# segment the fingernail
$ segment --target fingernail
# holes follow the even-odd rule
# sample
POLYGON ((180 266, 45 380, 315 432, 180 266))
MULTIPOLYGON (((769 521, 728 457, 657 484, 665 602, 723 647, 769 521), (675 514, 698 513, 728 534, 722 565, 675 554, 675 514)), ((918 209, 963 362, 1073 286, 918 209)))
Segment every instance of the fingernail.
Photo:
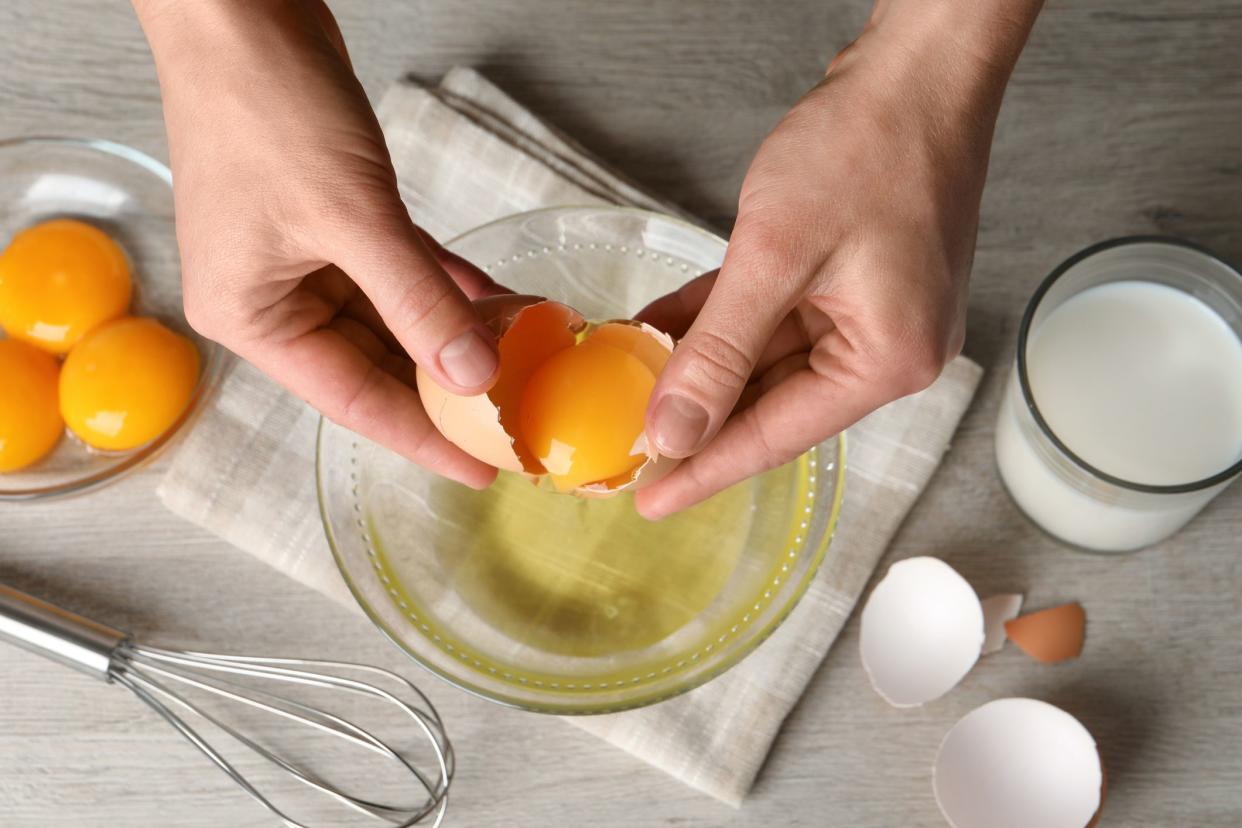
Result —
POLYGON ((661 509, 656 507, 645 505, 637 510, 640 516, 650 522, 657 522, 663 519, 668 515, 661 509))
POLYGON ((457 385, 468 388, 476 387, 486 382, 496 371, 498 364, 498 356, 494 349, 476 331, 467 331, 445 345, 439 355, 440 365, 449 379, 457 385))
POLYGON ((657 405, 652 418, 652 439, 661 453, 676 456, 689 455, 699 448, 707 430, 709 419, 707 411, 694 401, 676 394, 671 394, 662 398, 657 405))

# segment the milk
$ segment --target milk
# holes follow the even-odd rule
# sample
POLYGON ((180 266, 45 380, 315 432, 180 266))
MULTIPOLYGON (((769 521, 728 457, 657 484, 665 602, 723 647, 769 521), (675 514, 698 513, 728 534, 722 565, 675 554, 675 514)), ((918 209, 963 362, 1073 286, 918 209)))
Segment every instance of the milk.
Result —
MULTIPOLYGON (((1030 392, 1049 429, 1069 450, 1095 469, 1132 484, 1161 487, 1188 485, 1219 474, 1242 458, 1242 341, 1216 312, 1189 293, 1167 285, 1130 279, 1095 285, 1069 297, 1043 317, 1028 335, 1026 354, 1030 392)), ((1026 405, 1015 370, 1003 400, 997 428, 996 451, 1001 476, 1018 505, 1047 531, 1070 543, 1102 551, 1120 551, 1139 548, 1169 536, 1195 515, 1228 481, 1194 491, 1153 493, 1107 483, 1067 458, 1037 426, 1026 405)))

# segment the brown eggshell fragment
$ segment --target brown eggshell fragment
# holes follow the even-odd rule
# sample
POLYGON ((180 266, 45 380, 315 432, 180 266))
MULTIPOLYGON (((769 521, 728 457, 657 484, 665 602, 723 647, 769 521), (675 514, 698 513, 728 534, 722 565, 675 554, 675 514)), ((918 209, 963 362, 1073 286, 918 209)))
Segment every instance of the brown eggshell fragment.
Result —
MULTIPOLYGON (((605 322, 590 330, 586 338, 596 342, 602 342, 634 356, 658 377, 671 355, 674 343, 671 337, 648 324, 635 321, 621 320, 605 322)), ((642 433, 635 444, 636 451, 646 454, 648 459, 632 470, 607 480, 582 486, 575 490, 575 494, 587 498, 609 497, 621 491, 634 490, 650 485, 665 477, 681 463, 680 458, 658 456, 642 433)))
POLYGON ((586 326, 586 320, 576 311, 557 302, 540 301, 517 310, 508 320, 499 337, 498 344, 502 369, 499 379, 487 395, 495 407, 500 425, 511 439, 513 450, 527 473, 541 474, 546 472, 521 439, 518 424, 520 403, 525 386, 541 365, 557 352, 574 346, 580 333, 586 326))
POLYGON ((1005 623, 1006 634, 1017 646, 1034 659, 1043 663, 1056 663, 1078 657, 1082 650, 1085 634, 1085 613, 1081 605, 1075 602, 1024 615, 1005 623))
POLYGON ((672 338, 648 324, 631 321, 612 321, 601 325, 590 332, 589 338, 596 342, 601 342, 631 354, 641 361, 655 376, 659 376, 670 357, 674 344, 672 338))
POLYGON ((434 382, 420 367, 417 371, 418 390, 424 406, 433 424, 444 437, 475 458, 500 469, 521 473, 526 469, 514 448, 514 441, 500 425, 496 407, 486 394, 469 397, 453 395, 434 382))
POLYGON ((557 351, 573 345, 585 322, 581 315, 566 306, 534 296, 501 295, 477 300, 474 305, 483 321, 497 335, 502 367, 501 378, 487 394, 464 396, 455 394, 440 386, 420 365, 416 376, 420 398, 434 425, 450 441, 477 459, 504 470, 537 474, 543 471, 506 428, 506 423, 516 421, 516 409, 522 387, 543 360, 557 351))
POLYGON ((589 499, 612 496, 623 491, 631 491, 651 485, 670 474, 682 461, 678 458, 653 456, 630 472, 601 482, 583 485, 574 490, 575 495, 589 499))

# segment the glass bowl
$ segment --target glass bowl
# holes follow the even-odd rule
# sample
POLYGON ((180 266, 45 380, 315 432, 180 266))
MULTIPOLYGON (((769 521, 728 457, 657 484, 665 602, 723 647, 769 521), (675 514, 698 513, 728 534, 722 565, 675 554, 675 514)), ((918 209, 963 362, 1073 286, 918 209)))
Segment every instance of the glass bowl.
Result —
POLYGON ((199 349, 203 367, 188 409, 168 431, 144 446, 125 452, 102 452, 87 447, 68 432, 51 454, 31 467, 0 475, 0 500, 27 500, 75 493, 96 487, 148 461, 173 440, 201 406, 221 373, 222 354, 217 346, 193 333, 183 317, 178 250, 175 238, 170 170, 158 161, 130 147, 108 141, 54 137, 33 137, 0 140, 0 249, 18 232, 33 224, 54 218, 73 217, 100 227, 121 245, 130 261, 134 284, 131 313, 155 317, 167 326, 191 338, 199 349))
MULTIPOLYGON (((691 689, 730 668, 766 638, 793 609, 828 551, 842 496, 843 442, 837 438, 816 447, 791 464, 736 486, 693 509, 655 524, 639 519, 627 494, 608 500, 582 500, 542 490, 505 472, 491 489, 479 493, 439 478, 325 419, 320 425, 317 461, 318 496, 327 536, 344 578, 363 609, 388 637, 431 672, 483 698, 529 710, 561 714, 602 713, 646 705, 691 689)), ((515 290, 564 301, 593 319, 627 318, 648 302, 721 263, 726 242, 686 222, 630 208, 554 208, 513 216, 471 231, 447 245, 515 290)))

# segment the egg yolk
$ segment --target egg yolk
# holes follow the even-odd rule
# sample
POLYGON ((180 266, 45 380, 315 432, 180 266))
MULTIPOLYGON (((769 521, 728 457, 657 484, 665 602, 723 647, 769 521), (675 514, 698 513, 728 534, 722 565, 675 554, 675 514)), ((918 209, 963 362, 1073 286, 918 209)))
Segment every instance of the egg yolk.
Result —
POLYGON ((67 425, 81 440, 98 449, 118 451, 131 449, 153 440, 172 426, 185 410, 194 392, 199 371, 199 354, 191 341, 150 318, 126 317, 106 324, 87 335, 69 354, 62 368, 59 387, 61 412, 67 425))
POLYGON ((62 434, 64 426, 57 405, 57 381, 59 365, 53 357, 23 342, 4 338, 0 343, 0 472, 15 471, 36 462, 52 450, 62 434))
POLYGON ((523 441, 539 460, 557 489, 563 492, 590 483, 604 481, 633 470, 647 458, 638 439, 643 435, 645 411, 656 380, 652 371, 639 359, 615 346, 589 340, 562 350, 543 363, 527 382, 521 398, 519 417, 523 441))
POLYGON ((23 340, 56 354, 66 353, 88 332, 102 323, 123 315, 129 305, 132 289, 128 263, 122 249, 101 230, 81 221, 62 219, 38 224, 17 234, 0 257, 0 325, 10 337, 23 340))

